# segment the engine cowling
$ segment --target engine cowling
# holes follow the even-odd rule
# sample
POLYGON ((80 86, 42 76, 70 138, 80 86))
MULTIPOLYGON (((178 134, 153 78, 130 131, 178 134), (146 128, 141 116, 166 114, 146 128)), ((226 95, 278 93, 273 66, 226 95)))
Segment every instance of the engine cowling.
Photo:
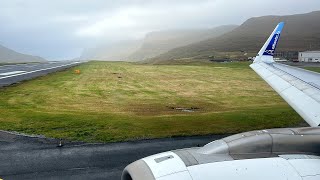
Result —
MULTIPOLYGON (((214 166, 215 163, 225 163, 225 166, 232 161, 238 163, 239 160, 246 160, 279 158, 285 160, 281 155, 299 154, 316 155, 320 155, 320 128, 316 127, 317 128, 295 128, 273 129, 253 131, 237 134, 218 140, 212 142, 202 147, 198 147, 176 150, 158 154, 147 157, 132 163, 125 168, 122 175, 122 180, 132 180, 157 179, 161 180, 168 179, 195 179, 192 175, 197 167, 214 166), (192 174, 189 169, 194 169, 192 174)), ((283 164, 282 160, 275 160, 275 161, 283 164)), ((230 173, 236 170, 232 169, 229 169, 230 173)), ((256 163, 258 162, 250 161, 250 163, 256 163)), ((272 162, 269 168, 272 168, 272 162)), ((302 155, 301 157, 307 158, 302 155)), ((224 167, 228 169, 229 167, 224 167)))

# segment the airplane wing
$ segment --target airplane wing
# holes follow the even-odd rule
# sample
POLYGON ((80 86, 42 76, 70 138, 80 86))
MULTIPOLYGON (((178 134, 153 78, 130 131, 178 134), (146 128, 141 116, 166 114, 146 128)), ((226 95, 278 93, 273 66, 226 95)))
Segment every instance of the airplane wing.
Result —
POLYGON ((250 66, 253 70, 267 82, 289 105, 311 126, 315 127, 320 125, 320 74, 315 72, 310 71, 294 67, 278 63, 276 63, 273 59, 274 52, 276 48, 284 23, 279 23, 267 41, 259 52, 254 61, 250 66))

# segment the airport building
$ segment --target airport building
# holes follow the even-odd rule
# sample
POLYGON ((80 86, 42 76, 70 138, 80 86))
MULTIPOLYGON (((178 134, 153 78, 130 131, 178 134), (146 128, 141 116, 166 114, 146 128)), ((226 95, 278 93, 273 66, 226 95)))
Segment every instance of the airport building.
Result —
POLYGON ((281 60, 285 59, 287 60, 298 61, 298 56, 299 52, 297 51, 277 51, 276 53, 275 51, 274 58, 282 59, 281 60))
POLYGON ((299 52, 299 54, 298 58, 299 62, 320 62, 320 51, 305 51, 303 52, 299 52))

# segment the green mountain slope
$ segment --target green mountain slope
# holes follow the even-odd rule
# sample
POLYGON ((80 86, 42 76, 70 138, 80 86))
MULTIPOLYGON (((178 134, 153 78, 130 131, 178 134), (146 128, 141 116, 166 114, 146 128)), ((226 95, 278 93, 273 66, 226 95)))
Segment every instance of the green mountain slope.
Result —
POLYGON ((174 49, 168 52, 154 58, 150 60, 154 62, 159 61, 186 58, 209 58, 217 54, 235 54, 235 56, 241 56, 246 52, 251 55, 256 53, 261 47, 272 31, 278 22, 285 21, 285 27, 281 36, 277 50, 280 51, 293 51, 316 50, 320 50, 320 11, 316 11, 311 13, 285 16, 267 16, 251 18, 246 21, 240 26, 232 31, 216 38, 213 38, 174 49))
POLYGON ((178 47, 183 46, 197 42, 207 39, 217 37, 221 35, 231 31, 237 27, 237 25, 227 25, 209 29, 185 30, 173 30, 154 32, 147 34, 141 47, 134 53, 127 58, 137 60, 143 60, 149 58, 151 58, 166 52, 170 50, 178 47))

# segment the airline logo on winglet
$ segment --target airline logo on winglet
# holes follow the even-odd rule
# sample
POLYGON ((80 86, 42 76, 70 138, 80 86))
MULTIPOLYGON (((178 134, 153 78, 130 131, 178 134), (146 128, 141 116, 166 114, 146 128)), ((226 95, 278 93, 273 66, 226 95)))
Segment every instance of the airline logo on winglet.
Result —
POLYGON ((263 55, 273 56, 276 48, 277 46, 278 41, 280 37, 280 34, 283 28, 284 24, 283 21, 281 24, 280 22, 272 38, 264 52, 263 55))

